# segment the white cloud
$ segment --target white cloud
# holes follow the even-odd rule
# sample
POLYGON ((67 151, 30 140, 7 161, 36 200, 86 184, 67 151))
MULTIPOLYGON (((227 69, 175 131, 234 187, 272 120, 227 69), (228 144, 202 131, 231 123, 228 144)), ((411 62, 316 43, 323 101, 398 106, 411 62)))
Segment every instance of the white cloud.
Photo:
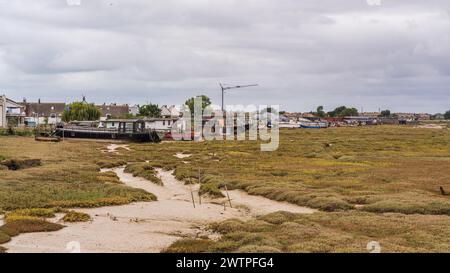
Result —
POLYGON ((382 1, 382 6, 368 6, 365 0, 311 0, 307 1, 285 0, 226 0, 221 1, 201 0, 157 0, 153 1, 123 0, 98 0, 82 1, 80 6, 69 6, 65 0, 30 1, 24 0, 0 0, 0 90, 15 98, 43 99, 69 101, 84 94, 90 99, 99 102, 111 101, 135 103, 150 101, 175 104, 201 92, 209 95, 220 105, 218 82, 235 83, 260 83, 260 88, 230 92, 227 96, 227 103, 246 103, 281 104, 284 109, 302 111, 311 110, 321 103, 329 108, 345 104, 372 110, 388 107, 395 111, 418 111, 441 112, 450 108, 448 87, 450 83, 450 22, 448 1, 382 1))

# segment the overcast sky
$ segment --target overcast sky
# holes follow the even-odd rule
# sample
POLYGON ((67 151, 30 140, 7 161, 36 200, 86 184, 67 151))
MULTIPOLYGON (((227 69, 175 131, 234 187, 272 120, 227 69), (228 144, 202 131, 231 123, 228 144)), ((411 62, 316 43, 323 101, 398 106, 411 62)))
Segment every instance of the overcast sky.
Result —
POLYGON ((353 106, 366 111, 376 111, 380 108, 394 111, 443 112, 450 109, 450 1, 398 0, 381 0, 381 6, 367 4, 378 0, 199 0, 81 0, 81 5, 67 5, 78 0, 0 0, 0 92, 16 100, 26 97, 30 101, 73 101, 85 94, 89 101, 97 102, 180 104, 188 97, 203 94, 210 96, 215 104, 220 104, 219 82, 234 84, 248 84, 259 83, 260 87, 231 91, 226 97, 226 104, 279 104, 281 108, 290 111, 311 111, 321 104, 328 110, 341 105, 353 106))

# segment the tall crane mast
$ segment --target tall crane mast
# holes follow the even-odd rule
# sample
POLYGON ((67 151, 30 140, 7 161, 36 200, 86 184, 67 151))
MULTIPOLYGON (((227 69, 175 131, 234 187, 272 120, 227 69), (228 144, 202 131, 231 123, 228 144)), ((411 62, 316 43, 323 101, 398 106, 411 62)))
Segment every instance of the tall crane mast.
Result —
POLYGON ((221 83, 218 85, 220 85, 222 92, 222 113, 225 109, 224 108, 224 94, 226 90, 235 89, 246 88, 250 87, 254 87, 258 86, 258 84, 244 85, 229 86, 225 86, 221 83))

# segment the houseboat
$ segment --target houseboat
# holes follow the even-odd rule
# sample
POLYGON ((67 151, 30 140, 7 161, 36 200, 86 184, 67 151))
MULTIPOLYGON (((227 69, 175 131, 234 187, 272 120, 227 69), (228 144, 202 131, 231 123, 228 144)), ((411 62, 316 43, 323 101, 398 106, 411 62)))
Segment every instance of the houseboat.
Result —
POLYGON ((57 127, 54 135, 64 138, 77 138, 100 139, 125 140, 141 142, 161 142, 161 136, 156 131, 147 129, 145 127, 145 121, 140 119, 111 119, 106 121, 82 122, 74 122, 57 127))

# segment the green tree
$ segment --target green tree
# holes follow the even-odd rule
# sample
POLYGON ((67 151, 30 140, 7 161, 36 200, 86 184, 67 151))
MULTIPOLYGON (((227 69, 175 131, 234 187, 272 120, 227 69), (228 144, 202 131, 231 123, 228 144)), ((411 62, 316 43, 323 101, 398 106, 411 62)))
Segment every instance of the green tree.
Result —
POLYGON ((317 109, 317 113, 316 111, 317 116, 321 117, 325 117, 326 115, 325 110, 324 112, 324 107, 322 106, 318 106, 317 109))
POLYGON ((211 101, 210 98, 204 95, 200 95, 202 96, 198 96, 195 98, 193 97, 187 100, 186 99, 185 106, 186 104, 189 108, 192 114, 194 113, 194 105, 195 99, 201 97, 202 99, 202 110, 206 109, 207 107, 211 105, 211 101))
POLYGON ((444 114, 444 118, 448 120, 450 120, 450 110, 448 111, 444 114))
POLYGON ((342 111, 339 115, 340 117, 349 116, 358 116, 358 114, 359 114, 357 109, 355 108, 346 108, 346 109, 342 111))
POLYGON ((383 117, 390 117, 391 115, 391 111, 389 110, 385 110, 381 111, 381 112, 380 116, 383 117))
POLYGON ((149 103, 148 105, 143 105, 139 107, 139 113, 142 117, 143 116, 154 118, 158 118, 161 117, 161 111, 160 107, 156 104, 149 103))
POLYGON ((84 102, 73 102, 73 103, 67 106, 62 115, 62 120, 66 122, 75 121, 92 121, 99 120, 101 113, 99 109, 93 104, 91 104, 84 102))
POLYGON ((331 117, 338 117, 353 116, 357 116, 358 114, 358 110, 355 108, 348 108, 345 106, 341 106, 339 107, 338 107, 334 110, 330 112, 328 112, 328 115, 331 117))

